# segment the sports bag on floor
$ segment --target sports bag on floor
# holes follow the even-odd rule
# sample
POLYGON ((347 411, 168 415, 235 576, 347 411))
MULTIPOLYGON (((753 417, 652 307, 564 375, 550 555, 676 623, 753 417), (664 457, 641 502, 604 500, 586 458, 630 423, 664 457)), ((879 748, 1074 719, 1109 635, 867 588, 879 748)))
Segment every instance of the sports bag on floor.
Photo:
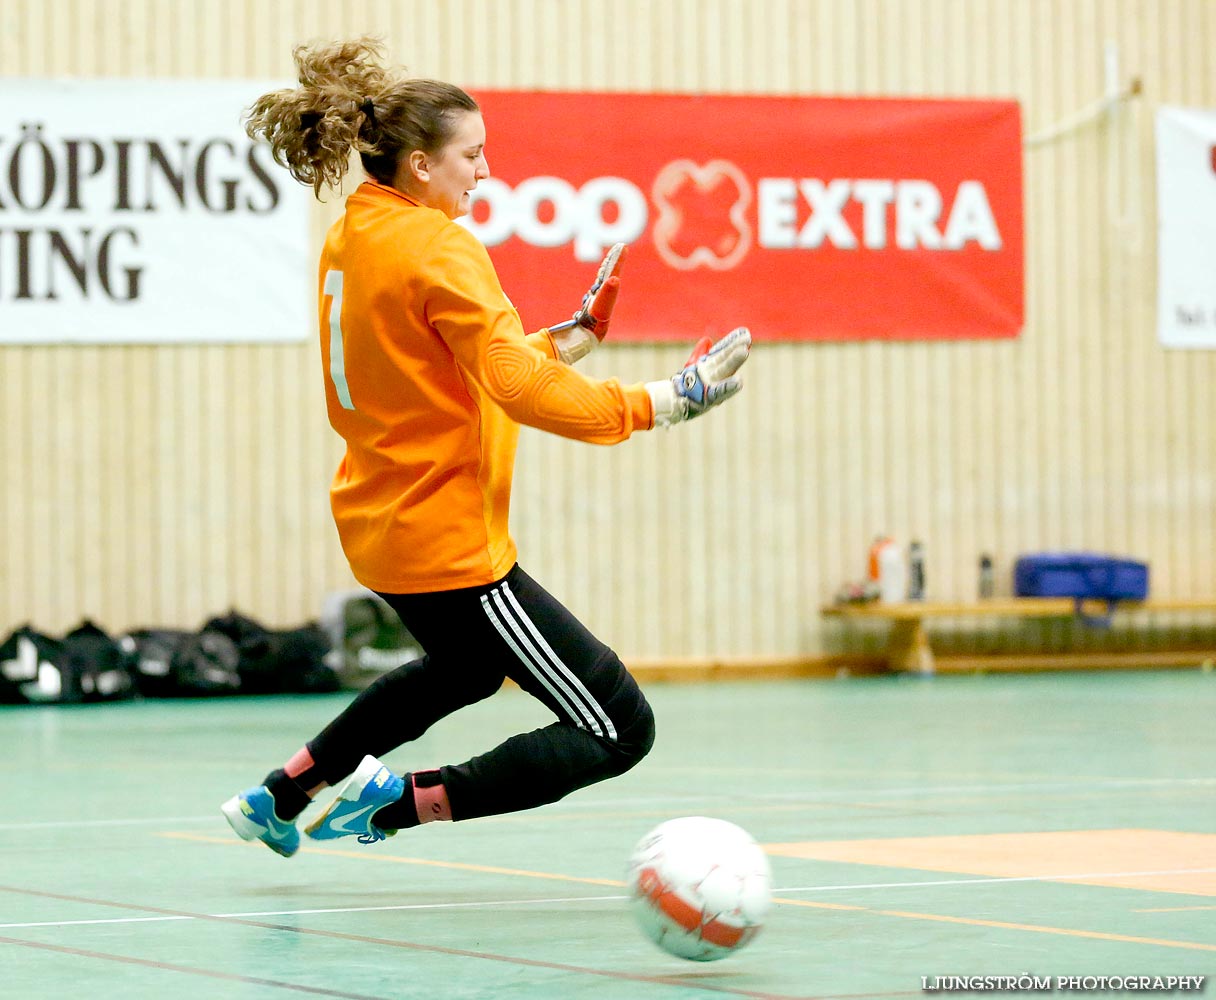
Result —
POLYGON ((126 700, 136 696, 136 684, 129 665, 129 661, 118 641, 90 620, 86 620, 66 634, 61 641, 62 656, 61 665, 62 689, 59 701, 67 703, 126 700))
POLYGON ((61 671, 62 661, 62 645, 60 641, 35 630, 31 625, 27 624, 15 630, 0 646, 0 704, 57 703, 63 690, 61 671))

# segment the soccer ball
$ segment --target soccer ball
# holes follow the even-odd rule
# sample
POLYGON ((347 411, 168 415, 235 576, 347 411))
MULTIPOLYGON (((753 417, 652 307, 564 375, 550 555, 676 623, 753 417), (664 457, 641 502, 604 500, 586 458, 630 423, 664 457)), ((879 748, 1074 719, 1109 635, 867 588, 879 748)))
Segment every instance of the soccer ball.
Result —
POLYGON ((718 960, 746 945, 758 932, 771 905, 771 869, 763 850, 746 831, 724 820, 697 816, 674 819, 660 824, 639 841, 630 859, 627 879, 631 908, 643 932, 662 949, 675 956, 696 961, 718 960))

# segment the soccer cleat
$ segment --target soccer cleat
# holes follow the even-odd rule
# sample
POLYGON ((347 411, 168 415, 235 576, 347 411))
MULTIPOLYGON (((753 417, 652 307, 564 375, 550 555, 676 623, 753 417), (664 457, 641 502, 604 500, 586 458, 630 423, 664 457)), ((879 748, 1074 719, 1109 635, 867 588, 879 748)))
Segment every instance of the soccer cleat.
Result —
POLYGON ((291 857, 298 851, 300 843, 299 832, 294 822, 282 821, 274 812, 274 797, 264 785, 241 792, 222 804, 221 810, 235 832, 244 840, 260 840, 272 850, 284 857, 291 857))
POLYGON ((383 840, 397 831, 381 830, 372 823, 372 818, 378 810, 399 800, 405 792, 405 781, 394 774, 375 757, 367 755, 339 791, 338 796, 316 819, 305 828, 305 833, 313 839, 324 840, 357 835, 359 843, 370 844, 383 840))

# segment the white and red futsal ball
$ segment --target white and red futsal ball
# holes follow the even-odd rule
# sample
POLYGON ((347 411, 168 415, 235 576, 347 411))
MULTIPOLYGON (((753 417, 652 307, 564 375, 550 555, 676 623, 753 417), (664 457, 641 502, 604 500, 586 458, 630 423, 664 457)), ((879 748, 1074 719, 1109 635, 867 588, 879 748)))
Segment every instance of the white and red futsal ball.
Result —
POLYGON ((630 859, 627 880, 633 912, 643 932, 661 948, 675 956, 700 962, 720 959, 744 946, 758 933, 771 906, 772 877, 768 859, 756 841, 740 827, 719 819, 696 816, 674 819, 660 824, 639 841, 630 859))

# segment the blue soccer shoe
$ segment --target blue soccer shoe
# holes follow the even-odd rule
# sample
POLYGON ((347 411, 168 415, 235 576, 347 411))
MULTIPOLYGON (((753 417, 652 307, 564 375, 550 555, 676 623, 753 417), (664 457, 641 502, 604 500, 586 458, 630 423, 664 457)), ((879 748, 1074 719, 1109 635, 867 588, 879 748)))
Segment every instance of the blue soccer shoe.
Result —
POLYGON ((264 785, 249 789, 231 798, 221 806, 221 810, 235 832, 244 840, 260 840, 272 850, 284 857, 291 857, 298 851, 300 844, 300 835, 295 823, 279 819, 274 810, 274 797, 264 785))
POLYGON ((372 818, 378 810, 399 800, 405 792, 405 781, 394 774, 375 757, 367 755, 339 791, 338 796, 304 831, 310 838, 324 840, 357 835, 359 843, 370 844, 383 840, 397 831, 380 829, 372 823, 372 818))

